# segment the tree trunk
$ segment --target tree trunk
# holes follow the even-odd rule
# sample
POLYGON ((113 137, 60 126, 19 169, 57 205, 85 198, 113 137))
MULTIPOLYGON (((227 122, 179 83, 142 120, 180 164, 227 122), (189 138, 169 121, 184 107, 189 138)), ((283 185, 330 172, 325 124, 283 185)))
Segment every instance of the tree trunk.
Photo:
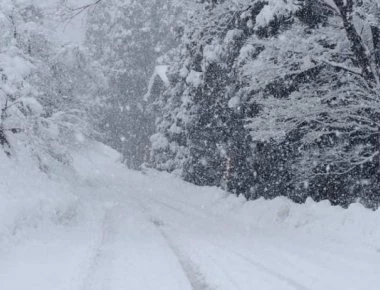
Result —
POLYGON ((370 53, 364 43, 354 24, 353 17, 353 5, 354 5, 352 0, 347 0, 345 5, 344 1, 338 0, 334 0, 336 5, 340 12, 341 17, 343 21, 343 25, 346 32, 347 37, 351 44, 351 49, 354 54, 356 59, 357 65, 361 68, 363 76, 370 86, 373 87, 373 83, 376 82, 377 78, 376 72, 374 69, 370 53))
POLYGON ((378 70, 380 70, 380 28, 375 26, 371 26, 372 37, 373 41, 374 51, 374 59, 376 63, 378 70))
POLYGON ((3 128, 1 126, 0 129, 0 145, 4 147, 4 146, 8 146, 9 148, 9 143, 7 139, 6 135, 3 128))

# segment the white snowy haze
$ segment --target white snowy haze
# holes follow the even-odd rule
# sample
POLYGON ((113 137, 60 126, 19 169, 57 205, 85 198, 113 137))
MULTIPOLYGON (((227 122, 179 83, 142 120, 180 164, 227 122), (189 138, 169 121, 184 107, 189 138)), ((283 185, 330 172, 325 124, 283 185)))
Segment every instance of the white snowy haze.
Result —
MULTIPOLYGON (((70 17, 76 13, 71 13, 70 14, 68 10, 64 11, 63 9, 57 12, 58 19, 52 20, 52 24, 56 31, 56 36, 64 43, 68 43, 83 44, 85 37, 86 16, 87 12, 85 11, 79 14, 74 17, 70 17), (61 12, 63 14, 61 19, 60 15, 61 12), (65 12, 67 13, 65 16, 65 12)), ((45 2, 44 5, 48 6, 53 10, 63 2, 65 3, 64 7, 75 9, 91 3, 94 3, 89 0, 69 0, 65 1, 59 0, 49 0, 41 2, 45 2), (49 4, 46 2, 51 2, 49 4)))
POLYGON ((105 0, 77 15, 75 9, 94 2, 87 0, 0 0, 0 290, 376 290, 380 289, 380 200, 379 118, 380 34, 379 1, 304 1, 276 0, 193 1, 167 0, 105 0), (341 25, 350 2, 356 21, 360 21, 367 32, 348 37, 341 25))

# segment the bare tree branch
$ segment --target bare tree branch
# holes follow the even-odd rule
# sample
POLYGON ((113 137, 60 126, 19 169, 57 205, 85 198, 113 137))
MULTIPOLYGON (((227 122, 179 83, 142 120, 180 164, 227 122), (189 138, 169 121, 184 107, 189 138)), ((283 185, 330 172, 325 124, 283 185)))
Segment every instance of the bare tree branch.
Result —
POLYGON ((89 3, 81 6, 75 7, 70 7, 66 5, 65 4, 65 9, 69 11, 68 15, 65 15, 67 21, 71 20, 72 19, 81 14, 87 10, 92 7, 94 7, 103 1, 104 0, 96 0, 95 2, 89 3))

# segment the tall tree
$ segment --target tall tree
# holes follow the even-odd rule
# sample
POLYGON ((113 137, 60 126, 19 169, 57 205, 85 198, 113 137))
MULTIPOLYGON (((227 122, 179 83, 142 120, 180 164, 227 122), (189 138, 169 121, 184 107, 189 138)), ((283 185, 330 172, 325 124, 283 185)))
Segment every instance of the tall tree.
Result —
POLYGON ((228 188, 231 192, 244 193, 247 197, 287 195, 298 201, 304 201, 308 195, 318 200, 328 199, 335 203, 346 204, 358 198, 378 202, 379 141, 378 44, 378 1, 259 1, 240 0, 233 3, 204 3, 192 19, 177 51, 177 62, 169 70, 173 86, 162 96, 163 112, 154 141, 153 155, 158 168, 175 169, 166 164, 177 166, 187 180, 200 184, 225 186, 225 176, 230 184, 228 188))
POLYGON ((137 168, 145 161, 150 134, 153 126, 153 121, 146 111, 146 104, 143 98, 147 91, 150 78, 153 73, 158 58, 174 46, 175 38, 174 24, 177 20, 179 11, 176 5, 170 0, 139 1, 135 0, 124 1, 118 0, 100 2, 90 11, 87 34, 87 42, 92 53, 93 58, 101 64, 104 72, 108 79, 108 90, 103 102, 103 116, 100 121, 100 129, 104 134, 104 140, 123 154, 126 164, 131 168, 137 168))

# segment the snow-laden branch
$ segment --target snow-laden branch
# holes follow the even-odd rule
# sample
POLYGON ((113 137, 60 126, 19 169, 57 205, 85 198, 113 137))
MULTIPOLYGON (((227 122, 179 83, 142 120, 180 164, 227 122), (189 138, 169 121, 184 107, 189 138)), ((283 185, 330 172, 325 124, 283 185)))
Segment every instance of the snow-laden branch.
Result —
POLYGON ((317 62, 326 64, 335 68, 337 68, 348 72, 351 73, 362 76, 362 72, 360 69, 353 67, 349 67, 341 63, 336 62, 318 58, 312 58, 313 60, 317 62))

